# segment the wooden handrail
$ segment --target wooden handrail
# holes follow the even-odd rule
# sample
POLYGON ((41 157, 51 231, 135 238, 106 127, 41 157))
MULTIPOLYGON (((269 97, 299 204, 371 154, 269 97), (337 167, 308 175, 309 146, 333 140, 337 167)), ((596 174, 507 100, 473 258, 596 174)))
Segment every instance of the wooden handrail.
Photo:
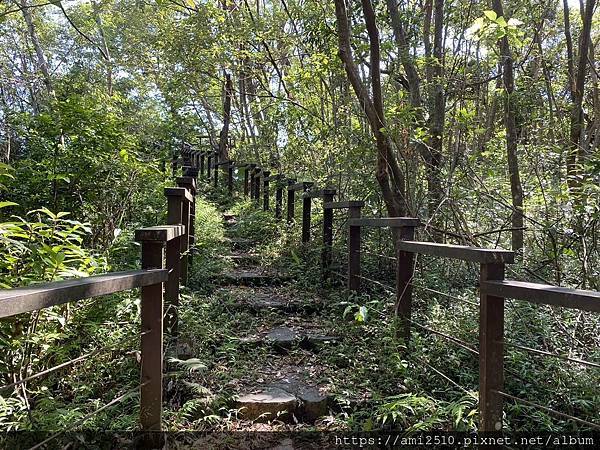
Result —
POLYGON ((185 235, 185 225, 164 225, 162 226, 157 226, 138 229, 135 232, 135 240, 139 242, 142 241, 152 241, 167 242, 177 237, 185 235))
POLYGON ((438 243, 414 241, 402 241, 398 243, 398 249, 407 252, 424 254, 434 256, 456 259, 481 263, 514 263, 514 252, 502 249, 490 249, 438 243))
POLYGON ((327 202, 323 204, 323 208, 326 209, 342 209, 353 208, 358 207, 358 208, 366 206, 364 201, 340 201, 338 202, 327 202))
POLYGON ((380 227, 398 228, 408 226, 414 227, 422 224, 418 218, 405 217, 387 217, 383 218, 371 218, 349 219, 348 224, 350 226, 380 227))
POLYGON ((74 301, 101 296, 164 282, 168 279, 168 269, 151 269, 149 270, 139 270, 110 273, 71 280, 60 281, 0 291, 0 318, 8 317, 74 301))
POLYGON ((184 188, 165 188, 164 191, 165 196, 177 196, 181 197, 188 202, 193 202, 193 196, 188 189, 184 188))
POLYGON ((504 280, 500 281, 482 281, 480 286, 481 292, 500 297, 517 299, 539 304, 543 304, 564 307, 593 312, 600 312, 600 292, 594 291, 575 289, 550 285, 510 280, 504 280))

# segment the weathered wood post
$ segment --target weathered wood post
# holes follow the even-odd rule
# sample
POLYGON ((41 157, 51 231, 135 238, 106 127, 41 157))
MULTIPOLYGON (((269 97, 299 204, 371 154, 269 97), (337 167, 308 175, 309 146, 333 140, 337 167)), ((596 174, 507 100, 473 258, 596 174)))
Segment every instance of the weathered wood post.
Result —
MULTIPOLYGON (((408 346, 410 338, 412 306, 412 282, 414 274, 414 253, 403 251, 398 248, 397 253, 396 280, 396 291, 395 314, 399 321, 399 331, 405 345, 408 346)), ((415 234, 415 227, 419 225, 418 219, 406 218, 404 225, 397 228, 391 228, 398 241, 410 241, 414 240, 415 234)))
POLYGON ((296 180, 294 179, 288 179, 287 198, 287 224, 293 224, 295 217, 295 187, 294 187, 296 180))
POLYGON ((244 170, 244 197, 247 197, 250 191, 250 176, 251 172, 255 166, 254 164, 246 164, 244 170))
MULTIPOLYGON (((195 207, 195 201, 190 202, 186 201, 183 203, 182 218, 182 224, 186 228, 181 240, 181 252, 182 256, 181 263, 181 279, 183 284, 187 284, 188 276, 188 266, 191 262, 190 259, 190 247, 193 243, 191 239, 192 233, 195 233, 195 229, 191 215, 192 211, 195 207)), ((193 178, 189 177, 177 177, 177 183, 179 187, 188 189, 194 199, 195 193, 195 183, 193 178)))
MULTIPOLYGON (((479 432, 497 432, 502 430, 503 402, 501 394, 504 382, 503 345, 504 323, 504 298, 490 295, 480 291, 479 362, 479 398, 480 420, 479 432)), ((492 280, 504 280, 505 266, 504 262, 494 262, 492 263, 481 263, 480 268, 480 282, 492 280)))
POLYGON ((259 166, 254 169, 254 190, 253 197, 252 197, 257 205, 258 205, 260 201, 261 181, 261 174, 262 170, 259 166))
POLYGON ((302 203, 302 243, 308 243, 310 240, 311 212, 312 199, 308 191, 312 187, 314 183, 310 182, 304 182, 303 190, 302 203))
POLYGON ((183 165, 186 166, 190 166, 191 164, 190 154, 190 150, 188 145, 184 143, 183 145, 182 143, 182 153, 183 165))
MULTIPOLYGON (((169 278, 166 284, 165 292, 167 327, 170 331, 172 335, 176 335, 178 330, 179 285, 181 276, 181 236, 178 236, 167 242, 166 249, 166 266, 169 271, 169 278)), ((186 188, 165 188, 164 192, 168 203, 168 208, 167 223, 170 225, 183 225, 183 217, 184 203, 193 201, 191 194, 186 188)))
POLYGON ((231 160, 227 166, 228 182, 227 181, 228 191, 229 195, 232 196, 233 195, 234 185, 234 162, 232 161, 231 160))
POLYGON ((284 175, 278 175, 276 184, 275 203, 275 218, 280 221, 282 217, 283 197, 283 187, 284 175))
POLYGON ((270 198, 269 185, 270 179, 269 181, 270 171, 266 170, 264 171, 263 172, 263 209, 264 211, 268 211, 270 206, 269 203, 270 198))
POLYGON ((219 162, 220 162, 219 157, 220 156, 218 152, 214 152, 214 164, 213 162, 214 170, 214 177, 213 184, 215 189, 218 188, 219 162))
POLYGON ((206 178, 209 183, 211 179, 212 169, 213 152, 209 151, 208 153, 207 151, 207 165, 206 178))
POLYGON ((179 158, 178 157, 176 153, 174 152, 172 156, 172 164, 171 162, 172 168, 172 176, 175 177, 177 173, 178 163, 179 158))
POLYGON ((198 173, 198 169, 190 168, 185 168, 184 173, 184 177, 180 177, 176 179, 179 187, 185 188, 191 193, 192 200, 189 204, 189 230, 187 230, 189 237, 189 245, 188 247, 190 250, 187 256, 190 265, 193 265, 193 255, 196 241, 195 238, 195 219, 196 201, 197 187, 196 178, 198 173))
MULTIPOLYGON (((323 237, 322 260, 322 264, 323 276, 325 279, 329 278, 332 255, 333 233, 333 209, 323 207, 323 237)), ((335 189, 324 189, 322 193, 322 200, 324 205, 333 201, 336 191, 335 189)))
POLYGON ((249 174, 249 191, 248 193, 251 200, 252 200, 254 196, 254 192, 255 172, 256 164, 251 164, 248 166, 249 174))
MULTIPOLYGON (((163 362, 163 283, 141 287, 141 370, 140 417, 141 426, 144 431, 160 431, 162 418, 162 384, 163 362)), ((143 229, 136 231, 135 240, 141 243, 142 256, 141 261, 142 269, 163 269, 163 248, 166 241, 157 230, 143 229)))
MULTIPOLYGON (((360 265, 361 235, 361 229, 360 225, 349 225, 348 256, 348 289, 357 292, 360 290, 360 274, 361 270, 360 265)), ((348 219, 357 219, 361 217, 361 209, 364 204, 363 202, 357 202, 353 204, 349 202, 348 215, 348 219)))
POLYGON ((205 153, 204 151, 200 153, 200 168, 199 166, 200 177, 201 179, 204 178, 205 166, 205 153))

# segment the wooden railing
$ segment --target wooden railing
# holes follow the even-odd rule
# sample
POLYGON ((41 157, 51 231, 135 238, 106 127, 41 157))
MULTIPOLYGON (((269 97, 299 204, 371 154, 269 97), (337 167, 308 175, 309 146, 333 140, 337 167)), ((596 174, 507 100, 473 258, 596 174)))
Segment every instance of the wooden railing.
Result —
MULTIPOLYGON (((318 189, 311 181, 299 182, 282 174, 272 175, 270 171, 255 163, 239 164, 227 160, 227 182, 231 193, 235 184, 233 167, 244 171, 242 192, 266 211, 270 209, 270 192, 271 182, 275 184, 275 217, 281 220, 283 208, 283 192, 287 189, 287 222, 291 225, 295 223, 296 207, 296 192, 302 192, 301 241, 305 244, 310 241, 312 199, 321 198, 323 202, 322 263, 323 276, 328 279, 332 272, 332 247, 333 209, 347 210, 348 253, 347 274, 339 274, 346 280, 348 290, 357 291, 361 290, 361 280, 367 278, 361 276, 361 235, 363 229, 373 227, 388 228, 394 231, 396 255, 395 312, 400 323, 401 337, 408 346, 412 324, 412 290, 415 273, 415 254, 479 263, 479 351, 473 350, 479 356, 479 389, 480 431, 498 431, 502 430, 503 399, 508 398, 530 406, 535 406, 566 419, 576 421, 590 428, 600 430, 600 425, 553 410, 525 399, 521 399, 504 392, 504 300, 508 298, 543 304, 594 312, 600 312, 600 292, 573 289, 504 279, 506 265, 514 263, 514 253, 508 250, 469 247, 428 242, 415 241, 415 229, 421 225, 419 219, 407 217, 368 218, 361 217, 361 211, 365 204, 362 200, 333 201, 337 193, 333 188, 318 189)), ((211 178, 211 167, 214 185, 218 186, 218 155, 214 152, 196 151, 187 146, 183 148, 183 160, 193 161, 199 169, 199 177, 206 180, 211 178)), ((594 366, 599 364, 579 361, 594 366)))
MULTIPOLYGON (((509 298, 600 313, 600 293, 504 279, 505 265, 513 262, 514 256, 510 251, 415 241, 415 230, 420 224, 419 219, 406 217, 372 218, 360 217, 364 202, 360 200, 335 201, 336 190, 330 188, 318 189, 313 182, 298 182, 281 174, 275 175, 255 164, 237 164, 232 161, 219 162, 217 152, 196 151, 184 145, 180 158, 173 163, 174 176, 181 165, 183 176, 176 178, 178 187, 164 189, 168 204, 167 225, 138 229, 134 239, 141 244, 141 270, 114 273, 0 291, 0 319, 71 302, 141 288, 141 355, 140 422, 143 431, 161 431, 164 319, 166 327, 173 336, 177 336, 180 283, 187 283, 188 267, 193 261, 196 183, 198 178, 219 187, 219 168, 225 173, 228 192, 233 195, 236 187, 235 171, 243 171, 242 192, 265 211, 270 210, 271 186, 275 188, 275 218, 283 220, 283 201, 286 196, 286 220, 292 226, 295 222, 296 193, 302 192, 301 243, 308 244, 311 238, 312 199, 319 198, 323 201, 322 242, 322 267, 324 279, 332 275, 333 209, 347 209, 348 225, 348 269, 346 277, 348 290, 359 291, 361 285, 361 236, 363 228, 382 227, 394 230, 396 254, 395 312, 400 322, 401 336, 408 345, 410 336, 415 253, 480 263, 479 384, 480 431, 497 431, 502 429, 503 398, 522 400, 526 404, 544 407, 504 392, 504 299, 509 298)), ((591 428, 600 429, 598 425, 553 410, 567 419, 580 422, 591 428)), ((0 390, 13 388, 39 376, 35 374, 2 387, 0 390)), ((69 366, 65 363, 41 372, 45 375, 69 366)), ((104 407, 118 403, 122 396, 104 407)), ((146 447, 161 446, 160 441, 146 447)))
MULTIPOLYGON (((175 337, 177 333, 180 282, 185 284, 191 256, 190 248, 194 242, 194 221, 196 181, 194 177, 186 176, 177 178, 178 187, 165 189, 164 193, 168 201, 167 225, 138 229, 135 233, 135 240, 141 244, 141 270, 116 272, 70 280, 39 284, 20 288, 0 290, 0 319, 31 312, 58 305, 141 288, 141 329, 139 334, 141 341, 141 379, 138 388, 140 395, 140 427, 146 432, 141 445, 145 448, 159 448, 162 444, 162 436, 154 432, 161 431, 163 368, 163 341, 164 337, 163 318, 167 330, 175 337)), ((0 392, 15 388, 32 380, 68 367, 98 353, 93 352, 1 387, 0 392)), ((116 398, 108 404, 100 408, 96 412, 115 405, 128 397, 124 395, 116 398)), ((39 448, 62 433, 56 433, 34 447, 39 448)), ((72 425, 73 428, 84 421, 80 420, 72 425)))

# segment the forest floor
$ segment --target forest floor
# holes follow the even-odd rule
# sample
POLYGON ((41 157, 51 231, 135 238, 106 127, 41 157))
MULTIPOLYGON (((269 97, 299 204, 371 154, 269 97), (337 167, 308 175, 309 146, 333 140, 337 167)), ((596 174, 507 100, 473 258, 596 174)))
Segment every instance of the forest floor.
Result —
MULTIPOLYGON (((410 352, 395 338, 394 294, 376 285, 365 287, 360 295, 346 291, 342 280, 323 280, 317 237, 308 245, 301 245, 297 231, 273 220, 272 212, 264 213, 243 200, 225 206, 201 199, 197 210, 198 249, 187 288, 182 295, 180 335, 177 344, 170 347, 165 388, 165 429, 172 431, 214 432, 201 443, 216 448, 223 437, 244 436, 238 448, 298 448, 286 444, 284 439, 303 439, 305 432, 368 432, 373 430, 418 431, 477 431, 478 361, 476 350, 478 322, 477 294, 473 287, 478 268, 437 264, 435 260, 420 260, 417 273, 421 283, 437 290, 416 290, 410 352), (250 434, 253 444, 243 432, 270 431, 250 434), (453 295, 436 295, 442 291, 453 295)), ((572 378, 568 366, 560 367, 550 361, 541 365, 509 349, 506 362, 508 391, 542 399, 556 398, 556 385, 560 392, 570 392, 578 386, 585 391, 594 386, 593 377, 572 378), (553 386, 539 381, 540 371, 558 383, 553 386)), ((558 422, 551 426, 547 415, 530 415, 528 410, 506 402, 506 427, 524 431, 554 426, 557 431, 570 425, 558 422)), ((533 319, 527 305, 510 304, 506 331, 519 340, 531 339, 536 334, 531 325, 542 323, 538 313, 533 319)), ((365 274, 384 283, 393 283, 388 269, 365 259, 365 274)), ((316 439, 327 438, 327 433, 314 434, 300 448, 324 448, 316 439)), ((593 402, 584 406, 586 412, 595 410, 593 402)), ((231 441, 222 448, 237 448, 231 441)))
MULTIPOLYGON (((353 298, 339 284, 323 280, 317 264, 311 264, 311 250, 301 247, 287 255, 273 255, 273 236, 259 230, 265 215, 250 212, 248 208, 233 205, 233 209, 221 213, 223 232, 211 245, 218 247, 222 262, 191 282, 181 307, 181 334, 169 360, 166 394, 166 429, 181 431, 368 431, 381 428, 384 423, 408 430, 415 425, 434 428, 452 420, 452 416, 471 417, 476 404, 475 399, 463 396, 457 403, 436 403, 427 395, 407 387, 406 383, 414 384, 406 373, 410 363, 399 356, 400 347, 394 336, 393 301, 390 297, 370 304, 370 314, 376 314, 376 321, 358 316, 360 299, 353 298)), ((257 440, 279 439, 276 434, 261 433, 257 440)))
MULTIPOLYGON (((300 281, 292 269, 268 263, 264 250, 268 247, 269 239, 257 240, 251 217, 241 217, 228 212, 222 214, 223 236, 219 238, 220 255, 224 261, 219 270, 190 283, 188 294, 183 296, 180 337, 170 354, 166 395, 168 428, 172 430, 220 431, 264 431, 337 430, 348 429, 348 419, 357 411, 364 411, 360 422, 374 419, 371 399, 407 392, 395 370, 398 362, 394 348, 385 351, 387 341, 391 347, 390 327, 362 324, 342 318, 350 305, 343 295, 332 296, 331 283, 322 283, 320 274, 302 273, 300 281)), ((301 254, 299 262, 308 256, 301 254)))

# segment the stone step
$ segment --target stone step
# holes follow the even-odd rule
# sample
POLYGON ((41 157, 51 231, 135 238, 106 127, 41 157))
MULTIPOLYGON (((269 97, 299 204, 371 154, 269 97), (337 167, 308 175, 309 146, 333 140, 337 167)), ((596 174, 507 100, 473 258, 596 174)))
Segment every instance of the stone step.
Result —
POLYGON ((219 277, 223 284, 250 286, 259 286, 278 285, 289 280, 289 277, 278 273, 258 268, 240 268, 221 274, 219 277))
POLYGON ((236 402, 236 406, 240 411, 241 418, 245 420, 260 421, 270 421, 275 419, 291 423, 298 422, 311 423, 328 413, 329 397, 321 392, 318 388, 301 381, 292 379, 254 387, 247 392, 240 395, 236 402))
POLYGON ((262 286, 264 287, 250 287, 240 286, 236 288, 229 289, 230 295, 235 299, 238 304, 258 313, 262 313, 266 309, 288 312, 301 312, 307 314, 311 314, 320 310, 324 307, 321 299, 317 298, 306 299, 293 292, 287 292, 285 288, 262 286))
POLYGON ((242 266, 250 266, 255 265, 260 262, 261 258, 261 254, 250 252, 234 252, 223 257, 226 259, 232 261, 237 265, 242 266))
POLYGON ((283 326, 270 329, 241 339, 241 343, 256 345, 270 345, 277 349, 286 351, 297 345, 308 350, 318 350, 324 346, 338 343, 338 337, 325 334, 319 331, 321 330, 294 328, 283 326))
POLYGON ((230 244, 232 249, 237 250, 246 250, 250 248, 256 244, 256 242, 250 239, 237 237, 225 237, 225 242, 230 244))

